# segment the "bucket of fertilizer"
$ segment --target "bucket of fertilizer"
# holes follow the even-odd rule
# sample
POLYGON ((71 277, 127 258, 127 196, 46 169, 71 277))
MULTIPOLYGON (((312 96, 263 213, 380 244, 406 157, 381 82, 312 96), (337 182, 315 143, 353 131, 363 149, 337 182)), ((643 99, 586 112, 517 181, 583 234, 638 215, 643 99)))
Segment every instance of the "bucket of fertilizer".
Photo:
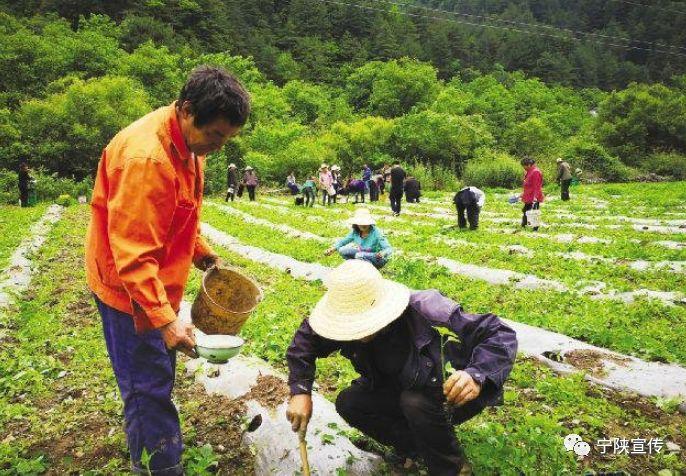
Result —
POLYGON ((261 290, 253 280, 234 269, 222 267, 213 267, 206 271, 203 277, 201 289, 192 306, 191 313, 193 324, 205 334, 216 334, 235 335, 241 328, 251 313, 263 297, 261 290))

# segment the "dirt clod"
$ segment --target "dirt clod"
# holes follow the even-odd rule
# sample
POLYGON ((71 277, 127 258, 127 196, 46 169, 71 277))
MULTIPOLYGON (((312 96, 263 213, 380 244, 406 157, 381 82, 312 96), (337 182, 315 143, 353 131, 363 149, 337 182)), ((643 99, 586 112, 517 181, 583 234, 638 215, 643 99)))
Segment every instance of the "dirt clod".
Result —
POLYGON ((286 400, 290 393, 287 384, 281 379, 275 376, 269 375, 264 376, 260 375, 257 379, 256 383, 246 395, 245 398, 257 400, 260 404, 268 408, 275 408, 286 400))

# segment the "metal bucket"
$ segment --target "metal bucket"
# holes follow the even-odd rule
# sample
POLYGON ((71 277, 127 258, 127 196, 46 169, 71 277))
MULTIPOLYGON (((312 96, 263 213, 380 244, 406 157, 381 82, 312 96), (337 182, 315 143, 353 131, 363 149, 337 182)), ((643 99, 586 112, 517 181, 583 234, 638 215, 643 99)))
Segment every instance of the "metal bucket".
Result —
POLYGON ((193 324, 205 334, 227 334, 234 335, 238 333, 249 316, 264 296, 262 292, 253 280, 234 269, 214 267, 205 272, 202 281, 202 287, 192 306, 191 313, 193 324))

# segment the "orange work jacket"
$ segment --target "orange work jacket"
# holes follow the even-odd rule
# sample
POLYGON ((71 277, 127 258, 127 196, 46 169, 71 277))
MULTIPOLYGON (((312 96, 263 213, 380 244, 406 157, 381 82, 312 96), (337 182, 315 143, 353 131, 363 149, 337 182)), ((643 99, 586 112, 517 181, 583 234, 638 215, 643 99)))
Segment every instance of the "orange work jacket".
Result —
POLYGON ((186 147, 173 104, 152 112, 120 131, 107 146, 101 156, 91 202, 91 217, 86 240, 86 269, 88 285, 102 302, 122 312, 132 315, 138 333, 160 327, 176 319, 192 263, 197 263, 213 253, 199 233, 199 213, 202 201, 204 157, 195 157, 186 147))

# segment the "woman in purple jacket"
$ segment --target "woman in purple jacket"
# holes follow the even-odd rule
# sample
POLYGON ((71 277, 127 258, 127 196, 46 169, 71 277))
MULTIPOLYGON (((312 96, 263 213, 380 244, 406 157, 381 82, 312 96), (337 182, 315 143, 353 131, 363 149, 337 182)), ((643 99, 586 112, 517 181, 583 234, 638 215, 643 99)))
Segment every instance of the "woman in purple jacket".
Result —
POLYGON ((516 333, 493 314, 468 314, 456 303, 434 290, 412 292, 403 285, 384 279, 371 264, 359 260, 349 260, 334 269, 325 279, 326 293, 297 331, 287 352, 291 398, 286 415, 294 431, 305 432, 312 413, 311 393, 316 369, 316 360, 337 351, 350 360, 360 377, 340 393, 336 401, 337 412, 352 426, 383 444, 393 447, 397 455, 403 458, 418 455, 423 458, 431 475, 456 475, 467 466, 453 428, 477 415, 487 406, 502 404, 503 386, 513 366, 517 348, 516 333), (446 331, 452 334, 452 338, 440 337, 446 331), (449 376, 444 380, 444 369, 450 369, 449 376))

